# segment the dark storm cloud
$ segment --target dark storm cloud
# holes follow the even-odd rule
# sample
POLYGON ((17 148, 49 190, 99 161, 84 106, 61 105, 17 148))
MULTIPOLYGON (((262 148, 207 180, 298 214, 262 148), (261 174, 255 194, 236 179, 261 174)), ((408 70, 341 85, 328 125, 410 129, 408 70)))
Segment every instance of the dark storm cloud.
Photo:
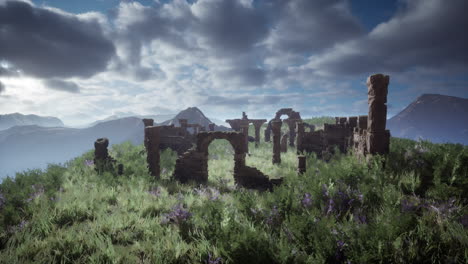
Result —
POLYGON ((79 93, 80 91, 80 86, 79 86, 75 83, 70 81, 66 81, 57 79, 50 79, 44 81, 44 86, 45 84, 46 88, 56 90, 68 92, 73 93, 79 93))
POLYGON ((267 36, 269 29, 267 16, 261 10, 244 6, 238 1, 229 1, 207 0, 205 1, 200 1, 196 4, 195 11, 197 18, 195 26, 195 30, 207 41, 210 47, 227 52, 242 53, 251 51, 253 45, 263 40, 267 36))
POLYGON ((447 73, 467 70, 468 52, 468 35, 465 30, 468 26, 468 17, 465 12, 468 8, 468 1, 462 0, 445 1, 441 0, 414 0, 405 2, 407 6, 389 21, 378 26, 366 36, 358 40, 346 43, 342 46, 316 58, 312 58, 311 63, 315 69, 330 73, 359 74, 373 72, 400 72, 409 71, 419 68, 433 69, 443 73, 447 73))
POLYGON ((353 17, 346 1, 338 0, 318 0, 314 1, 308 0, 295 0, 293 1, 283 1, 288 3, 279 5, 280 9, 279 14, 280 18, 274 26, 270 39, 271 50, 279 52, 304 53, 321 51, 326 48, 330 48, 335 43, 351 39, 359 36, 363 34, 363 30, 357 19, 353 17))
POLYGON ((0 60, 5 60, 22 70, 25 74, 43 78, 64 77, 88 77, 106 69, 107 63, 115 53, 114 45, 104 35, 100 25, 97 21, 85 20, 72 15, 64 14, 58 12, 36 7, 24 2, 9 1, 0 6, 0 60))

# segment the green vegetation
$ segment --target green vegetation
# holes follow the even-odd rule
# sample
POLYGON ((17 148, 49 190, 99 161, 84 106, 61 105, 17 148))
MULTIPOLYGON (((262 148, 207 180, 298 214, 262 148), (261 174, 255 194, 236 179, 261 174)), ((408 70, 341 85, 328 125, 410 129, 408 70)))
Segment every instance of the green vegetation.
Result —
POLYGON ((327 163, 307 155, 307 174, 297 176, 295 148, 282 155, 281 166, 271 165, 271 144, 263 142, 257 150, 250 142, 251 155, 247 157, 247 165, 256 167, 271 177, 284 177, 284 182, 272 192, 260 192, 236 188, 232 179, 233 149, 226 140, 216 140, 210 145, 209 182, 207 186, 183 185, 171 180, 176 154, 171 151, 163 151, 161 158, 162 180, 155 180, 147 174, 144 147, 124 143, 113 147, 109 153, 125 166, 123 176, 110 173, 98 175, 89 161, 94 157, 92 151, 67 163, 65 167, 52 165, 45 171, 33 170, 18 174, 15 179, 5 179, 0 187, 0 263, 348 263, 466 263, 468 259, 468 147, 449 144, 436 144, 391 138, 391 154, 386 157, 376 156, 363 163, 350 155, 338 154, 327 163))

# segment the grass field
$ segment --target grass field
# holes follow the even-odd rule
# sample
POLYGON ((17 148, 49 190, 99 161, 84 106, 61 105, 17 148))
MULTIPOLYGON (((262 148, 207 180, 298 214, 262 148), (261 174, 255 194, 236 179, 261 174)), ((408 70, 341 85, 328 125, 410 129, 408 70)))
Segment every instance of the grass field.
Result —
MULTIPOLYGON (((177 155, 171 151, 164 151, 161 156, 161 180, 154 180, 147 172, 144 148, 126 143, 114 145, 109 154, 125 165, 124 175, 118 176, 114 173, 97 174, 89 160, 94 159, 92 150, 62 166, 52 165, 45 171, 33 170, 17 174, 14 179, 6 178, 0 186, 0 263, 262 263, 468 263, 468 146, 430 143, 391 138, 391 154, 385 157, 375 156, 366 164, 347 154, 336 155, 328 162, 319 161, 314 155, 307 155, 307 171, 303 176, 296 173, 297 160, 295 149, 291 148, 282 157, 282 165, 272 165, 272 144, 262 142, 257 149, 252 142, 249 147, 251 153, 245 162, 273 178, 284 177, 284 182, 272 192, 258 192, 235 187, 233 179, 233 149, 226 140, 216 140, 210 145, 209 183, 205 186, 179 184, 171 179, 177 155)), ((328 118, 308 120, 318 126, 328 118)))

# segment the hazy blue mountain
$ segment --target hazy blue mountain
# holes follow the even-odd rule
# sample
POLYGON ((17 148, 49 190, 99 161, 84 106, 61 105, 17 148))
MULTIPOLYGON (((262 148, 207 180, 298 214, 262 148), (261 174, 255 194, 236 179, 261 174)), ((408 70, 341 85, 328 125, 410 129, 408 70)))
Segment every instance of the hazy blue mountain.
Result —
POLYGON ((136 144, 141 144, 143 141, 143 124, 140 118, 130 117, 101 123, 89 128, 81 129, 60 127, 54 128, 49 128, 37 126, 17 126, 0 132, 0 178, 4 178, 7 174, 11 176, 16 172, 31 168, 45 168, 48 163, 63 163, 85 152, 94 148, 94 142, 97 138, 104 137, 109 138, 111 144, 120 143, 129 140, 136 144))
POLYGON ((11 114, 0 115, 0 130, 4 130, 16 126, 21 126, 36 125, 44 127, 62 127, 64 126, 63 122, 59 119, 55 117, 43 116, 34 115, 30 114, 28 115, 24 115, 20 113, 13 113, 11 114))
POLYGON ((391 130, 391 136, 413 139, 423 138, 431 141, 435 143, 443 143, 447 142, 454 143, 468 144, 468 99, 450 96, 435 94, 424 94, 419 97, 402 111, 387 121, 387 128, 391 130))
MULTIPOLYGON (((0 132, 0 179, 8 175, 13 176, 15 172, 33 168, 45 168, 48 163, 63 163, 87 151, 94 149, 94 141, 98 138, 103 137, 107 137, 111 144, 117 144, 126 141, 130 141, 134 144, 143 144, 144 128, 141 120, 143 117, 152 118, 156 116, 142 116, 140 117, 128 117, 99 122, 90 127, 84 128, 50 127, 44 127, 36 125, 20 126, 15 126, 0 132)), ((197 123, 207 126, 211 122, 198 108, 194 107, 185 110, 176 115, 174 118, 178 125, 178 118, 184 118, 188 119, 189 123, 197 123)), ((216 130, 229 130, 226 127, 216 126, 216 130)), ((163 123, 167 124, 175 120, 171 119, 163 123)), ((159 119, 155 118, 157 124, 159 119)))
POLYGON ((91 127, 104 122, 115 120, 127 117, 135 117, 141 119, 148 118, 153 119, 155 123, 161 123, 167 120, 174 118, 177 114, 169 114, 149 115, 139 115, 135 114, 131 115, 127 115, 112 115, 102 120, 99 120, 92 123, 84 127, 91 127))

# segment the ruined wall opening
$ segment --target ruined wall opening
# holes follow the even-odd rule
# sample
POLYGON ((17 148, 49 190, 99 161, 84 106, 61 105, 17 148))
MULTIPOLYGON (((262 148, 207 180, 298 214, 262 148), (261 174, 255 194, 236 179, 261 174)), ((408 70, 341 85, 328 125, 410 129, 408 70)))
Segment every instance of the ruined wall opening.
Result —
POLYGON ((208 181, 209 181, 226 186, 234 186, 234 166, 235 162, 234 159, 235 151, 231 143, 226 139, 214 139, 209 143, 208 150, 208 181))

